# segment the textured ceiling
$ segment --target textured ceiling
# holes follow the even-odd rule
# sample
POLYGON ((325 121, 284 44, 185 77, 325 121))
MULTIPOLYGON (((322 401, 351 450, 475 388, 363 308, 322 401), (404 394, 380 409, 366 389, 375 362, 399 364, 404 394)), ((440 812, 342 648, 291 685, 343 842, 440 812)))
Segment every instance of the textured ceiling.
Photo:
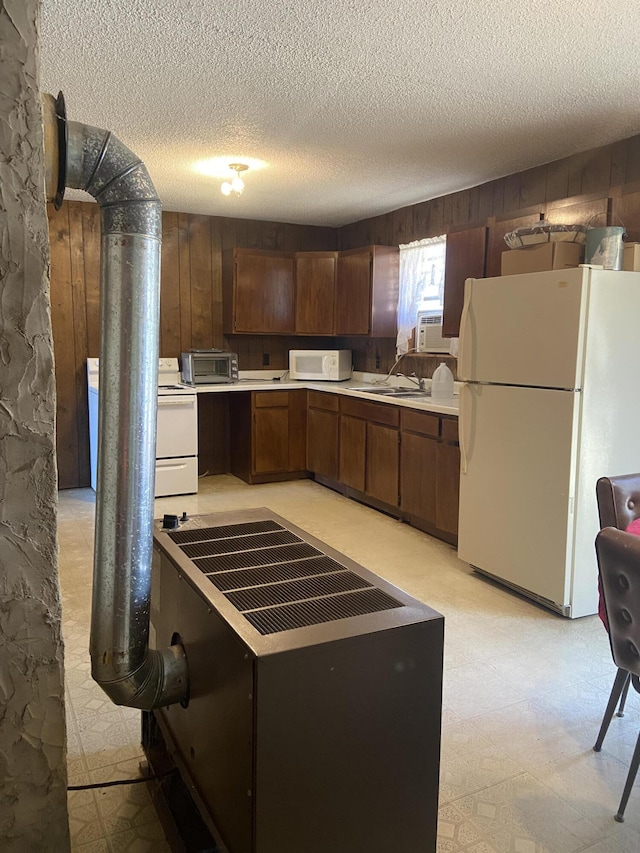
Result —
POLYGON ((145 161, 166 209, 206 214, 336 226, 445 194, 639 133, 640 37, 640 3, 623 0, 528 0, 456 0, 231 0, 227 3, 181 0, 41 0, 41 84, 43 91, 64 92, 69 119, 109 129, 145 161), (226 163, 251 158, 264 164, 245 173, 246 191, 240 198, 222 196, 219 179, 195 171, 197 162, 220 156, 226 163))

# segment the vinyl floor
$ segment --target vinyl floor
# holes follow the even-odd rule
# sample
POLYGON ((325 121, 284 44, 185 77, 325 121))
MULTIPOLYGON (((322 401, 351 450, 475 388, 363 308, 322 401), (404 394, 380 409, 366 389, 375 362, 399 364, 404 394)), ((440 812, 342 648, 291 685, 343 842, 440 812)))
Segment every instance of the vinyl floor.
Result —
MULTIPOLYGON (((613 821, 640 725, 640 698, 632 689, 624 718, 614 718, 602 752, 591 751, 615 673, 607 638, 598 617, 566 620, 477 575, 458 559, 454 548, 310 481, 250 486, 229 475, 202 478, 198 495, 156 500, 155 513, 205 513, 260 506, 265 506, 445 614, 445 659, 438 853, 636 853, 640 848, 640 788, 635 785, 623 825, 613 821)), ((80 784, 135 777, 141 760, 139 712, 113 706, 91 679, 88 651, 95 496, 90 489, 62 491, 59 496, 59 565, 63 602, 67 707, 69 784, 80 784)), ((72 850, 85 853, 162 853, 169 850, 144 784, 69 793, 72 850)))

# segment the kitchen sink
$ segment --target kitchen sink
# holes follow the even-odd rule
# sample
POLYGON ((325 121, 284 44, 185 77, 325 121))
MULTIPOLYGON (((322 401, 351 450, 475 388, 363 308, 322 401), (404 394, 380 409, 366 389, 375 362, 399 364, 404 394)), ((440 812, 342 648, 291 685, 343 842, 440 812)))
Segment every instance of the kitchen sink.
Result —
POLYGON ((388 386, 377 386, 367 385, 369 386, 350 387, 347 389, 352 391, 376 394, 388 394, 400 389, 398 389, 388 386))
POLYGON ((405 387, 393 387, 387 386, 383 387, 365 386, 360 387, 352 387, 349 390, 395 398, 408 398, 412 397, 419 398, 427 397, 431 395, 430 389, 421 390, 417 388, 405 387))

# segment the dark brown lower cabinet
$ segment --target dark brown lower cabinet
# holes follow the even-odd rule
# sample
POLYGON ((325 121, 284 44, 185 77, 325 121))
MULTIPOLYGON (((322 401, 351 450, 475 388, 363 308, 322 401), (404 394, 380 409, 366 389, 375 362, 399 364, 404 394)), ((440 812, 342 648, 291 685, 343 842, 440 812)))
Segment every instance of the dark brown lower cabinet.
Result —
POLYGON ((453 544, 457 541, 460 455, 457 418, 315 390, 265 391, 229 393, 230 472, 251 484, 301 478, 313 473, 323 483, 367 504, 401 518, 414 526, 453 544))
POLYGON ((458 439, 458 419, 443 419, 441 421, 441 440, 438 445, 437 462, 437 501, 436 524, 437 529, 454 536, 457 542, 458 523, 460 462, 460 453, 458 439))
POLYGON ((422 519, 436 526, 436 495, 437 439, 423 435, 402 432, 401 464, 401 509, 411 516, 422 519))
POLYGON ((399 411, 397 407, 343 397, 340 403, 340 446, 338 475, 340 483, 392 508, 398 506, 399 424, 399 411))
POLYGON ((367 424, 366 420, 341 413, 340 424, 339 481, 343 484, 364 493, 366 481, 366 456, 367 424))
POLYGON ((231 473, 251 484, 279 480, 294 479, 307 476, 306 455, 307 390, 287 391, 260 391, 230 394, 230 445, 231 473))
MULTIPOLYGON (((283 407, 271 406, 263 408, 258 405, 254 411, 253 436, 253 473, 257 474, 272 473, 286 473, 289 469, 289 407, 288 400, 283 407)), ((288 395, 288 392, 280 392, 288 395)))
POLYGON ((339 400, 338 395, 314 391, 308 391, 307 429, 307 469, 317 475, 336 481, 338 477, 339 439, 339 400))
POLYGON ((400 468, 401 513, 409 523, 452 543, 457 543, 460 459, 457 419, 405 409, 402 413, 402 422, 400 468))
POLYGON ((368 422, 367 426, 366 469, 366 483, 365 492, 372 497, 394 507, 398 505, 399 446, 399 433, 398 428, 389 427, 376 423, 368 422))

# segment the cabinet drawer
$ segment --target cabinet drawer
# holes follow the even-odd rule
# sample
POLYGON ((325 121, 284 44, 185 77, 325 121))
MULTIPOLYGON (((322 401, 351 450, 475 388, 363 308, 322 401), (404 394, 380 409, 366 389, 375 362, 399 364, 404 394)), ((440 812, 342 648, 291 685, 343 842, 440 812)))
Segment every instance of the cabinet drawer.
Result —
POLYGON ((402 427, 403 431, 408 431, 435 438, 439 437, 440 419, 437 415, 423 413, 408 409, 402 410, 402 427))
POLYGON ((339 400, 337 395, 310 390, 308 393, 308 406, 311 408, 321 409, 327 411, 338 412, 339 408, 339 400))
POLYGON ((394 427, 398 427, 399 423, 400 409, 395 406, 386 406, 386 405, 343 397, 341 400, 341 413, 343 414, 394 427))
POLYGON ((458 419, 442 419, 442 431, 441 433, 443 441, 449 443, 456 443, 459 441, 458 424, 458 419))
POLYGON ((289 403, 289 391, 259 391, 253 393, 254 404, 256 408, 271 407, 288 407, 289 403))

